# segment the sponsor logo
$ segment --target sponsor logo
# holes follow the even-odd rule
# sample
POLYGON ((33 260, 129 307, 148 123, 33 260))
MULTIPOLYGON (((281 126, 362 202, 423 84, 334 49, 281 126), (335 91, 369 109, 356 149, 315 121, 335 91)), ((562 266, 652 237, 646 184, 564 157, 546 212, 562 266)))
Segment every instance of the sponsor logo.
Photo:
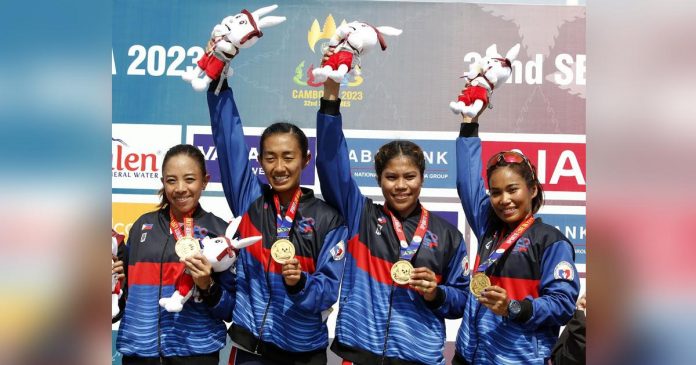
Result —
MULTIPOLYGON (((192 144, 198 148, 203 154, 206 161, 206 168, 211 178, 210 183, 221 183, 221 176, 217 152, 212 135, 209 131, 208 133, 194 133, 192 144)), ((260 181, 264 184, 268 183, 264 172, 259 161, 259 153, 258 148, 260 140, 260 136, 254 135, 246 135, 244 138, 245 142, 249 149, 248 159, 250 162, 252 173, 259 177, 260 181)), ((315 160, 311 159, 309 165, 301 172, 300 183, 303 185, 315 185, 315 176, 314 172, 315 166, 315 160)), ((310 153, 314 156, 316 151, 316 137, 308 137, 309 149, 310 153)))
POLYGON ((162 161, 167 150, 173 146, 181 143, 181 126, 169 125, 121 124, 112 124, 112 187, 128 189, 161 189, 161 169, 162 161))
POLYGON ((566 261, 562 261, 558 263, 554 269, 554 278, 563 280, 572 281, 574 278, 574 269, 573 265, 566 261))
POLYGON ((116 139, 112 137, 112 144, 116 145, 112 150, 112 167, 113 177, 159 178, 159 163, 158 158, 161 152, 149 153, 137 152, 131 151, 126 143, 120 139, 116 139))
POLYGON ((484 141, 482 145, 482 156, 486 159, 499 151, 514 150, 524 153, 537 168, 537 175, 545 191, 580 192, 586 192, 586 147, 585 143, 518 142, 484 141))
POLYGON ((345 244, 343 240, 342 240, 336 244, 330 251, 331 254, 334 260, 337 261, 342 260, 345 254, 345 244))
MULTIPOLYGON (((544 213, 536 215, 545 223, 555 227, 557 229, 566 237, 570 240, 574 247, 575 255, 574 262, 577 264, 586 264, 586 242, 587 234, 586 217, 584 213, 580 214, 574 214, 544 213)), ((564 206, 558 209, 565 209, 564 206)))
MULTIPOLYGON (((423 140, 414 141, 422 148, 426 166, 424 177, 424 184, 429 188, 439 188, 450 189, 456 185, 456 165, 453 159, 456 153, 454 143, 445 143, 441 140, 423 140)), ((393 140, 386 138, 369 138, 347 137, 348 156, 353 177, 357 184, 362 187, 378 187, 376 174, 374 168, 374 157, 381 146, 393 140)))
POLYGON ((141 236, 140 241, 142 243, 144 243, 147 237, 147 232, 143 232, 141 236))
POLYGON ((462 276, 466 277, 467 276, 470 274, 470 265, 468 257, 464 257, 461 262, 462 272, 463 270, 462 276))

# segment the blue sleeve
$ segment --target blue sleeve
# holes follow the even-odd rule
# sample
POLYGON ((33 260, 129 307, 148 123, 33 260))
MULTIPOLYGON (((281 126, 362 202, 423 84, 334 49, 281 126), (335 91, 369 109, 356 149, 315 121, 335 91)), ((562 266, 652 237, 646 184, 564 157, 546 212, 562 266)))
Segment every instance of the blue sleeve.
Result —
POLYGON ((480 243, 488 226, 489 214, 491 208, 490 203, 490 199, 486 192, 481 174, 482 169, 481 154, 481 140, 477 137, 459 137, 456 142, 457 168, 457 191, 466 216, 467 221, 480 243))
POLYGON ((342 129, 342 115, 330 115, 317 113, 317 157, 316 161, 323 199, 337 209, 346 220, 350 238, 359 233, 360 216, 364 206, 366 198, 361 193, 357 183, 353 180, 351 171, 347 144, 342 129))
POLYGON ((456 254, 451 258, 448 264, 443 284, 437 286, 443 290, 444 297, 444 301, 441 306, 433 310, 435 314, 444 318, 454 319, 462 317, 469 294, 469 283, 470 279, 468 273, 465 273, 462 264, 464 260, 468 260, 468 255, 465 242, 462 238, 459 244, 456 254))
POLYGON ((544 326, 563 326, 571 319, 575 310, 580 287, 578 273, 574 263, 572 245, 565 241, 559 241, 546 248, 543 254, 541 265, 542 273, 539 297, 534 299, 528 297, 532 302, 533 309, 532 317, 522 325, 526 328, 534 329, 544 326))
POLYGON ((219 301, 213 306, 209 308, 211 315, 216 318, 223 320, 227 322, 231 322, 236 297, 236 275, 231 270, 227 270, 217 273, 213 273, 214 282, 220 287, 221 292, 219 301))
POLYGON ((347 233, 347 228, 344 226, 339 226, 328 233, 325 237, 317 262, 317 266, 315 272, 310 275, 303 273, 303 280, 297 285, 303 288, 297 292, 288 294, 294 303, 307 312, 314 313, 319 313, 331 307, 338 300, 339 284, 344 270, 347 233))
POLYGON ((253 172, 248 158, 249 154, 249 149, 244 140, 244 135, 241 120, 234 99, 232 90, 228 88, 221 91, 219 95, 209 92, 207 96, 212 130, 219 164, 223 189, 230 208, 234 216, 243 215, 253 201, 263 194, 260 182, 253 172))

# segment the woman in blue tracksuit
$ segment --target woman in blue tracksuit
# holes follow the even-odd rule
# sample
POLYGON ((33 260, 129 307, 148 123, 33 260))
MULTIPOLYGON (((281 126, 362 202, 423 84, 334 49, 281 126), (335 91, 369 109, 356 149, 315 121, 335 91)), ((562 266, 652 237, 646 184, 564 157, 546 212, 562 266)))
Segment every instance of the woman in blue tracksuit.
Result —
POLYGON ((513 151, 500 152, 490 157, 486 165, 486 174, 491 196, 486 194, 482 175, 481 141, 478 137, 478 121, 461 123, 460 136, 456 142, 457 164, 457 187, 467 220, 479 242, 477 257, 472 268, 472 293, 468 299, 457 339, 453 364, 546 364, 558 336, 559 328, 572 317, 579 291, 579 279, 574 263, 574 249, 569 240, 555 228, 533 217, 543 203, 542 187, 536 176, 536 170, 525 156, 513 151))
POLYGON ((342 284, 335 339, 330 348, 348 363, 365 364, 444 364, 445 318, 456 318, 461 316, 468 286, 467 255, 465 242, 456 228, 442 219, 429 213, 419 202, 425 164, 421 148, 409 141, 393 141, 381 147, 375 158, 375 170, 386 204, 381 205, 362 195, 351 174, 348 149, 342 130, 342 118, 339 112, 338 85, 330 79, 325 82, 324 96, 317 117, 317 166, 323 196, 327 202, 338 208, 346 219, 349 232, 346 267, 342 284), (410 266, 405 261, 411 262, 412 274, 403 271, 404 278, 399 276, 401 268, 410 266))
POLYGON ((327 360, 328 332, 325 322, 327 312, 337 300, 339 284, 343 271, 347 231, 344 221, 336 210, 314 196, 312 189, 300 188, 300 175, 309 163, 308 139, 300 128, 288 123, 274 123, 263 132, 259 145, 259 159, 270 186, 261 183, 252 170, 242 125, 232 92, 225 79, 220 86, 219 95, 213 92, 218 87, 217 83, 211 84, 208 94, 208 103, 213 133, 225 195, 233 214, 243 217, 238 231, 241 237, 263 235, 263 240, 241 250, 236 267, 237 283, 232 325, 228 332, 235 345, 229 360, 229 364, 325 364, 327 360), (295 251, 294 258, 287 260, 282 264, 273 260, 271 254, 275 242, 283 238, 290 241, 295 251))
POLYGON ((224 236, 228 223, 213 214, 205 211, 198 202, 209 180, 203 154, 193 145, 177 145, 168 150, 164 157, 162 165, 162 177, 161 202, 157 211, 144 214, 135 221, 130 230, 127 245, 120 245, 118 259, 113 268, 125 281, 127 298, 120 303, 125 304, 117 338, 116 347, 123 356, 122 363, 126 365, 133 364, 172 365, 183 364, 206 365, 217 365, 219 361, 219 352, 225 345, 225 320, 230 316, 233 299, 234 276, 229 272, 211 273, 211 266, 204 256, 197 254, 181 262, 175 250, 175 242, 189 231, 191 236, 199 240, 224 236), (189 298, 179 312, 169 312, 160 306, 160 298, 170 297, 176 289, 175 284, 186 266, 189 270, 195 284, 193 297, 189 298))

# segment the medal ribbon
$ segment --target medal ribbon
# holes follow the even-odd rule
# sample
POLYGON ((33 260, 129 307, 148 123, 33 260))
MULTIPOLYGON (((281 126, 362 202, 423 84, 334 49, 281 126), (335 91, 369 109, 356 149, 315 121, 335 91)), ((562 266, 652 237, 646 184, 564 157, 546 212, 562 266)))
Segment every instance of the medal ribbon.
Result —
POLYGON ((299 202, 301 195, 301 189, 298 187, 295 193, 287 210, 285 218, 281 216, 280 201, 278 195, 274 193, 274 200, 277 216, 277 224, 276 228, 277 234, 277 238, 283 238, 287 239, 289 235, 298 208, 299 202))
POLYGON ((184 215, 184 233, 182 233, 180 224, 179 223, 170 210, 170 229, 175 237, 177 241, 185 237, 193 237, 193 220, 191 217, 190 213, 184 215))
POLYGON ((476 266, 473 272, 484 272, 498 260, 522 235, 534 222, 535 218, 530 216, 517 226, 507 239, 493 252, 489 256, 484 262, 479 265, 480 255, 477 255, 476 266))
POLYGON ((421 214, 418 225, 410 244, 408 244, 404 233, 402 224, 389 209, 387 209, 385 205, 384 210, 390 216, 396 234, 400 242, 400 259, 403 260, 410 261, 417 251, 422 242, 428 226, 429 218, 429 212, 423 207, 421 207, 421 214))

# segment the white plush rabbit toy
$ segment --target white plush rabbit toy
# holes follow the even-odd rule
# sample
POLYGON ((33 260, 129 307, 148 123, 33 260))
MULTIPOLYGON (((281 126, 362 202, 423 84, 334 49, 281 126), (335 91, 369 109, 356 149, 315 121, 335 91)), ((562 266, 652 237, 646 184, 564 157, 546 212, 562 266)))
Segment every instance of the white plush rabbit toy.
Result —
POLYGON ((274 16, 264 16, 277 8, 277 4, 261 8, 251 13, 245 9, 238 14, 224 18, 221 23, 215 26, 211 34, 211 38, 206 49, 206 53, 198 62, 196 67, 181 75, 184 80, 191 83, 194 90, 203 91, 207 89, 211 81, 226 77, 232 74, 232 70, 229 66, 229 62, 238 52, 240 48, 248 48, 254 45, 263 34, 261 29, 277 25, 285 21, 286 17, 274 16))
MULTIPOLYGON (((240 249, 251 245, 261 240, 262 236, 255 236, 237 240, 234 236, 241 221, 241 217, 237 217, 231 222, 223 236, 212 239, 207 237, 202 240, 203 250, 203 254, 210 263, 214 272, 221 272, 232 268, 237 258, 237 253, 240 249)), ((176 290, 171 297, 161 298, 158 303, 169 312, 180 312, 183 308, 184 303, 190 298, 193 292, 193 278, 184 269, 175 284, 176 290)))
MULTIPOLYGON (((116 274, 112 274, 112 318, 115 318, 120 312, 119 304, 119 300, 123 294, 123 291, 121 287, 121 283, 118 279, 116 274)), ((117 233, 112 229, 112 265, 116 259, 113 258, 117 257, 118 250, 118 246, 123 243, 125 237, 117 233)))
POLYGON ((468 117, 474 117, 480 113, 485 106, 491 107, 489 103, 490 97, 494 89, 500 86, 508 80, 512 73, 511 65, 519 53, 520 45, 517 44, 508 51, 504 58, 498 53, 497 48, 494 43, 486 51, 485 56, 478 61, 470 64, 468 72, 465 72, 462 78, 466 78, 467 82, 465 87, 459 96, 457 101, 450 102, 449 106, 453 113, 458 114, 462 114, 468 117))
POLYGON ((386 50, 386 43, 382 35, 397 36, 401 34, 402 30, 387 26, 383 26, 375 27, 369 24, 357 21, 353 21, 337 28, 335 33, 330 40, 328 49, 333 52, 327 61, 322 63, 322 67, 316 68, 312 71, 315 81, 322 84, 328 77, 340 84, 347 72, 352 79, 360 74, 360 56, 368 52, 378 44, 379 44, 382 50, 386 50))

